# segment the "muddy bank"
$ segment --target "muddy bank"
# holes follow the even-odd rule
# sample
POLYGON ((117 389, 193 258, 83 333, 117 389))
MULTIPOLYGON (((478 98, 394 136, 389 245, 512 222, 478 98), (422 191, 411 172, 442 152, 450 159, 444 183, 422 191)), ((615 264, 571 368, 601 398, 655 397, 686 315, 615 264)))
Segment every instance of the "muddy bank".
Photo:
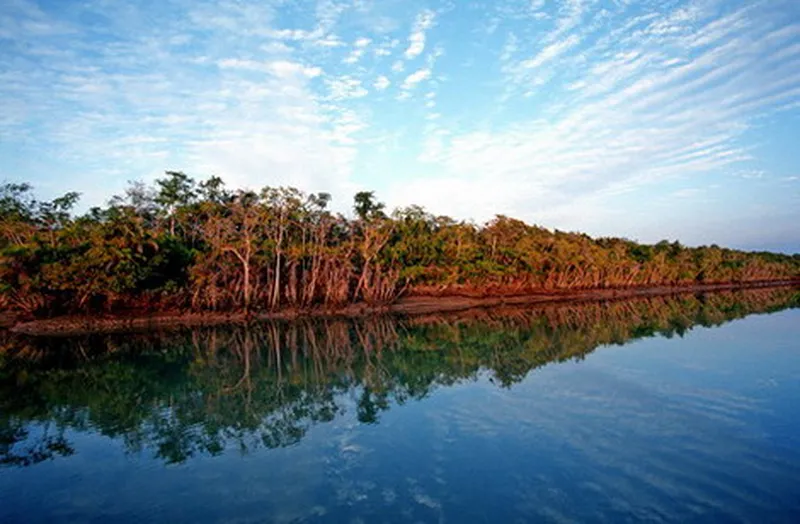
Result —
POLYGON ((685 286, 665 286, 612 289, 592 289, 551 291, 521 295, 480 297, 447 295, 437 296, 415 296, 405 297, 392 304, 376 306, 365 304, 355 304, 336 309, 288 310, 250 314, 240 313, 199 313, 167 312, 143 316, 68 316, 17 323, 11 327, 11 331, 20 334, 38 336, 64 336, 93 333, 106 333, 163 329, 203 325, 215 325, 273 319, 293 319, 301 317, 356 317, 378 314, 418 315, 511 305, 533 305, 563 302, 578 302, 616 300, 628 298, 730 290, 788 286, 800 286, 800 280, 786 280, 685 286))

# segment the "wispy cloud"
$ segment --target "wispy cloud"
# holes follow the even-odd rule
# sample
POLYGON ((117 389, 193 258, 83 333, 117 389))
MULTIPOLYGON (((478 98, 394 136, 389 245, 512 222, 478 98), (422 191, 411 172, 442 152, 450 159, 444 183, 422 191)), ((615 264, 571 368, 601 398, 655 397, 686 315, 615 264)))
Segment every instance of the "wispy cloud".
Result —
MULTIPOLYGON (((438 179, 461 197, 444 204, 433 195, 423 203, 457 215, 489 216, 499 208, 541 222, 597 231, 595 217, 620 225, 609 217, 608 202, 666 181, 695 180, 756 159, 744 139, 762 114, 778 103, 799 98, 800 76, 791 72, 800 52, 792 49, 791 36, 800 28, 770 10, 753 17, 751 5, 724 18, 714 18, 714 12, 687 8, 643 20, 644 30, 618 34, 617 41, 602 38, 611 33, 591 34, 579 23, 588 4, 574 1, 555 20, 555 28, 538 41, 542 46, 533 56, 516 58, 527 45, 510 34, 502 53, 510 84, 520 86, 524 92, 541 82, 550 82, 545 105, 514 115, 516 102, 508 102, 508 124, 498 130, 496 125, 479 126, 492 129, 454 130, 446 136, 436 135, 434 152, 427 148, 421 159, 446 170, 438 179), (551 65, 555 72, 538 76, 531 73, 551 65), (593 43, 571 54, 583 40, 593 43)), ((405 199, 424 193, 423 187, 432 181, 428 178, 393 188, 405 199)), ((661 232, 637 228, 637 233, 651 238, 671 233, 661 232)), ((675 198, 685 199, 689 192, 677 189, 675 198)))
POLYGON ((344 63, 350 64, 354 64, 358 62, 365 53, 367 48, 372 41, 368 38, 363 37, 356 40, 354 44, 353 49, 349 55, 344 59, 344 63))
POLYGON ((499 211, 558 227, 644 237, 695 235, 689 217, 750 213, 756 225, 764 207, 796 206, 798 153, 786 136, 800 133, 800 10, 792 0, 762 2, 705 0, 633 1, 566 0, 562 2, 504 0, 488 3, 414 1, 400 10, 393 2, 310 0, 294 3, 248 0, 216 2, 177 0, 144 8, 134 3, 42 3, 13 0, 0 16, 0 178, 31 179, 49 193, 76 188, 94 205, 131 179, 155 176, 165 169, 180 168, 201 176, 214 173, 248 186, 283 183, 333 192, 340 203, 360 184, 374 185, 390 204, 424 203, 435 212, 482 220, 499 211), (763 207, 725 206, 726 198, 761 198, 763 207), (709 201, 691 195, 713 195, 709 201))
POLYGON ((416 18, 409 40, 409 45, 404 54, 405 58, 408 60, 414 59, 424 51, 426 39, 426 32, 433 26, 435 18, 434 12, 429 10, 423 10, 416 18))
POLYGON ((411 74, 407 76, 403 82, 402 87, 407 90, 416 87, 416 85, 425 80, 429 79, 431 75, 431 70, 427 68, 423 68, 418 70, 411 74))
POLYGON ((537 68, 561 55, 580 42, 579 36, 573 34, 566 38, 548 45, 532 58, 525 60, 520 64, 522 68, 528 70, 537 68))

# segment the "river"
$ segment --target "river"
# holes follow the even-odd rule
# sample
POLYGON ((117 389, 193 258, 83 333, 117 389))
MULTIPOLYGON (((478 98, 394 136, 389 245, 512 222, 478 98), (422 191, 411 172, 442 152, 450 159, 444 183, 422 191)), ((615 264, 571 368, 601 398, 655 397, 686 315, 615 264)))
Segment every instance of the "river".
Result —
POLYGON ((113 335, 49 338, 4 337, 0 354, 0 522, 278 522, 627 522, 800 522, 800 292, 791 287, 540 307, 481 309, 446 315, 314 320, 113 335))

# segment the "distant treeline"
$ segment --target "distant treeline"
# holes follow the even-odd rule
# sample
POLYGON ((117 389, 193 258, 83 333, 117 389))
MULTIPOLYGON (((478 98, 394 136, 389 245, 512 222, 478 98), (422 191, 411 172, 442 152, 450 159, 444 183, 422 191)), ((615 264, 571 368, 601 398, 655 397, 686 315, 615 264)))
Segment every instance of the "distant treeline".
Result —
POLYGON ((749 253, 714 246, 690 248, 666 240, 650 246, 621 238, 592 238, 584 234, 553 231, 500 215, 483 226, 430 214, 416 205, 389 213, 370 191, 355 194, 352 219, 328 210, 330 194, 306 194, 296 189, 267 187, 258 192, 227 189, 217 176, 198 182, 183 173, 171 171, 151 186, 134 182, 122 196, 113 197, 105 208, 94 207, 80 217, 71 213, 80 195, 72 192, 48 202, 36 201, 28 184, 0 185, 0 308, 38 315, 139 309, 156 310, 190 309, 197 311, 305 309, 319 306, 338 307, 352 302, 389 303, 402 294, 502 294, 564 289, 622 287, 788 279, 800 276, 800 257, 766 252, 749 253))
POLYGON ((217 455, 230 448, 243 452, 297 444, 312 426, 337 419, 354 408, 359 423, 379 423, 383 412, 402 404, 425 398, 437 389, 488 375, 498 387, 510 387, 529 376, 530 371, 554 362, 582 359, 599 347, 654 336, 682 336, 695 326, 716 326, 747 315, 800 307, 799 290, 783 287, 673 296, 588 304, 553 304, 534 309, 479 310, 425 317, 375 316, 357 319, 303 319, 293 322, 270 322, 159 333, 46 338, 0 337, 0 466, 24 466, 76 452, 69 435, 89 430, 120 441, 129 452, 145 451, 169 463, 183 462, 197 455, 217 455))

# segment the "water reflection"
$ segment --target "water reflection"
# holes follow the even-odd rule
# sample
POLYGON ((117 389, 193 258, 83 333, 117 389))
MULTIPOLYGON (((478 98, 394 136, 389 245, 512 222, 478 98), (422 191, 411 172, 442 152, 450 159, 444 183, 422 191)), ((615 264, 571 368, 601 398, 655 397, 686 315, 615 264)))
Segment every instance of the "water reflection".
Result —
POLYGON ((5 339, 0 359, 0 465, 20 467, 76 453, 67 435, 89 430, 120 441, 129 452, 145 452, 167 463, 182 463, 197 455, 217 455, 230 448, 244 453, 297 444, 313 425, 332 421, 353 404, 360 424, 376 424, 390 407, 426 397, 436 388, 474 379, 485 372, 498 387, 509 387, 523 379, 534 369, 549 363, 584 357, 598 347, 650 336, 681 336, 691 327, 716 325, 754 313, 770 312, 800 305, 800 291, 782 288, 654 298, 606 303, 552 305, 536 309, 475 310, 459 314, 408 318, 380 317, 357 320, 313 320, 267 323, 246 327, 208 328, 149 334, 92 336, 57 339, 5 339))

